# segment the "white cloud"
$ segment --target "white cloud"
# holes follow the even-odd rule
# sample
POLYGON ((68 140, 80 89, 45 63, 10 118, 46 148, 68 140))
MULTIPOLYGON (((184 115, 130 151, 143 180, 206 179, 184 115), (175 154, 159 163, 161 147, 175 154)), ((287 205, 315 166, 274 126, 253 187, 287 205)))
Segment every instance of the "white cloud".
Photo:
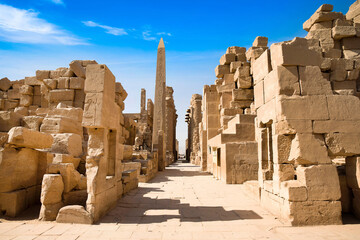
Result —
POLYGON ((158 32, 157 35, 161 35, 172 36, 172 34, 170 33, 162 32, 158 32))
POLYGON ((92 21, 83 21, 82 23, 87 26, 90 27, 98 27, 106 30, 106 33, 117 36, 125 35, 129 35, 128 34, 123 28, 119 28, 103 25, 97 23, 92 21))
POLYGON ((49 0, 52 2, 59 5, 65 5, 63 1, 64 0, 49 0))
POLYGON ((86 44, 85 40, 80 39, 61 29, 57 26, 42 19, 38 17, 39 13, 32 10, 27 10, 15 8, 11 6, 0 4, 0 40, 11 42, 20 43, 43 44, 52 44, 75 45, 79 45, 86 44))
POLYGON ((151 31, 147 30, 148 31, 143 31, 142 34, 144 40, 149 41, 155 41, 157 40, 156 37, 151 36, 151 31))

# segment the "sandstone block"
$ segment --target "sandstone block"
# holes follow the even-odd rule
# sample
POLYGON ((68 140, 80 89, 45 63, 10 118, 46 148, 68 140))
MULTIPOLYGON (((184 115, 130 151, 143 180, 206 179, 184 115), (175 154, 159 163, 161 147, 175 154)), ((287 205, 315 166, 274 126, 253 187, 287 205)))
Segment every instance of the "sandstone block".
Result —
POLYGON ((254 93, 253 89, 232 89, 232 101, 250 100, 253 100, 254 98, 254 93))
POLYGON ((19 93, 21 94, 28 95, 33 95, 33 87, 29 85, 22 85, 19 89, 19 93))
POLYGON ((20 100, 20 106, 24 106, 27 107, 31 105, 33 105, 33 96, 29 95, 21 95, 20 100))
POLYGON ((334 48, 335 43, 332 37, 332 32, 331 28, 321 29, 315 29, 311 28, 311 31, 307 34, 306 38, 309 39, 317 39, 320 41, 320 45, 322 49, 328 50, 334 48))
POLYGON ((253 61, 260 57, 266 49, 269 49, 266 47, 255 47, 253 46, 248 49, 246 53, 246 57, 248 61, 253 61))
POLYGON ((82 139, 80 135, 72 133, 63 133, 61 134, 52 134, 53 138, 54 136, 54 141, 52 147, 51 146, 51 151, 55 153, 69 154, 74 156, 76 157, 81 155, 82 153, 82 139))
POLYGON ((270 48, 271 56, 271 62, 273 70, 280 65, 287 66, 291 65, 306 66, 310 65, 311 66, 320 66, 322 61, 322 57, 320 53, 314 50, 309 49, 308 41, 303 38, 296 38, 291 41, 272 44, 270 48))
POLYGON ((74 90, 72 89, 59 89, 57 90, 51 90, 49 93, 49 98, 50 102, 54 102, 69 101, 73 101, 74 99, 74 90))
POLYGON ((124 88, 123 87, 120 82, 116 82, 115 85, 115 92, 120 94, 122 102, 123 101, 125 101, 125 99, 126 99, 128 95, 124 88))
POLYGON ((278 120, 283 119, 293 119, 324 120, 329 120, 328 102, 326 96, 316 95, 318 96, 308 96, 300 97, 296 96, 290 97, 282 97, 277 100, 277 105, 278 103, 277 110, 278 114, 277 118, 278 120))
POLYGON ((41 199, 41 203, 46 205, 58 203, 62 201, 62 195, 64 188, 64 184, 61 175, 57 174, 45 174, 43 178, 42 184, 41 199))
POLYGON ((328 147, 329 154, 335 156, 350 156, 360 154, 360 143, 356 140, 360 137, 360 133, 335 133, 337 132, 333 133, 325 134, 325 140, 328 147))
POLYGON ((342 46, 343 50, 349 50, 356 49, 360 49, 360 47, 359 38, 355 37, 350 37, 342 39, 342 46))
POLYGON ((316 11, 305 23, 304 21, 303 28, 304 30, 309 31, 313 24, 317 23, 318 22, 331 21, 335 19, 342 18, 340 19, 344 18, 343 14, 339 12, 333 12, 323 11, 319 10, 321 11, 316 11))
POLYGON ((351 156, 353 157, 347 157, 346 160, 346 180, 348 187, 355 189, 359 189, 360 187, 360 158, 355 156, 351 156))
POLYGON ((21 99, 19 98, 23 95, 21 95, 18 88, 14 89, 9 89, 7 92, 8 99, 21 99))
POLYGON ((68 77, 60 77, 59 79, 58 77, 57 84, 57 88, 62 89, 68 89, 70 84, 70 78, 68 77))
POLYGON ((53 141, 53 137, 49 134, 43 133, 26 128, 22 127, 13 127, 9 132, 9 136, 8 143, 11 144, 15 145, 19 147, 24 147, 38 149, 43 149, 50 148, 52 145, 53 141))
POLYGON ((64 185, 63 191, 66 193, 69 192, 77 186, 79 181, 80 181, 80 173, 76 171, 73 164, 71 163, 55 163, 49 165, 48 172, 52 174, 56 174, 60 173, 61 176, 63 181, 64 185))
POLYGON ((35 86, 40 85, 43 83, 37 79, 35 75, 34 77, 25 77, 25 84, 28 85, 35 86))
POLYGON ((289 162, 295 162, 295 164, 327 164, 331 163, 331 159, 329 158, 326 146, 324 140, 321 136, 305 133, 297 133, 291 144, 291 148, 289 156, 289 162))
POLYGON ((19 114, 11 111, 0 111, 0 131, 3 132, 7 132, 12 128, 18 126, 20 126, 22 115, 19 114))
POLYGON ((352 50, 344 50, 343 53, 345 59, 359 59, 360 57, 360 49, 354 49, 352 50))
POLYGON ((77 77, 85 78, 86 76, 86 71, 84 67, 82 66, 80 61, 76 60, 73 61, 69 64, 70 68, 70 70, 74 72, 77 77))
POLYGON ((336 26, 332 28, 332 35, 335 40, 338 40, 343 38, 356 36, 356 32, 355 27, 351 26, 336 26))
POLYGON ((307 190, 305 186, 301 185, 300 181, 292 180, 291 181, 287 181, 281 182, 280 191, 280 196, 291 202, 302 202, 307 200, 307 190))
POLYGON ((56 222, 60 223, 64 223, 83 224, 92 224, 93 220, 91 214, 85 210, 83 206, 77 205, 71 205, 73 206, 68 206, 61 208, 56 219, 56 222))
POLYGON ((308 66, 304 67, 299 67, 300 84, 301 88, 301 94, 304 95, 332 95, 332 91, 330 82, 326 80, 328 79, 323 78, 320 68, 317 66, 308 66))
POLYGON ((270 50, 268 49, 256 60, 255 60, 252 66, 252 68, 254 83, 255 84, 260 80, 264 78, 272 69, 270 59, 270 50))
POLYGON ((255 108, 257 108, 261 106, 265 103, 264 92, 264 81, 259 81, 254 87, 254 96, 255 108))
POLYGON ((310 225, 327 225, 342 224, 341 213, 341 201, 307 201, 305 202, 289 202, 288 210, 290 214, 289 213, 289 218, 293 226, 310 225))
POLYGON ((39 215, 39 220, 46 221, 52 221, 56 220, 56 218, 60 209, 65 205, 61 202, 58 203, 45 205, 43 204, 42 204, 39 215))
POLYGON ((5 91, 7 91, 11 86, 11 82, 8 78, 4 77, 5 78, 0 79, 0 90, 5 91))
POLYGON ((41 125, 44 118, 39 116, 24 116, 22 119, 21 124, 23 127, 28 128, 35 131, 40 131, 40 125, 41 125))
POLYGON ((360 131, 360 121, 358 120, 327 120, 323 121, 314 121, 313 124, 313 132, 322 134, 329 133, 359 133, 360 131))
POLYGON ((303 167, 301 166, 297 167, 296 172, 298 177, 298 181, 306 186, 308 194, 308 200, 326 200, 335 201, 341 199, 340 185, 337 171, 335 165, 320 165, 316 166, 303 167))
POLYGON ((268 38, 267 37, 263 37, 260 36, 256 37, 252 45, 252 46, 257 47, 267 47, 268 42, 268 38))
POLYGON ((71 119, 66 117, 57 118, 53 118, 49 117, 44 119, 40 129, 41 132, 52 133, 69 133, 82 134, 82 128, 80 124, 80 122, 75 119, 71 119))
POLYGON ((70 80, 70 88, 73 89, 84 89, 85 78, 84 80, 84 78, 76 77, 71 77, 70 80))
POLYGON ((57 80, 55 79, 44 79, 43 82, 46 86, 48 88, 52 90, 57 88, 57 80))
POLYGON ((250 77, 240 77, 236 79, 237 85, 237 87, 243 89, 247 89, 252 87, 252 77, 248 76, 250 77))
POLYGON ((68 154, 55 154, 55 156, 53 160, 53 163, 71 163, 73 164, 75 169, 77 169, 79 165, 80 161, 80 158, 76 158, 68 154))
POLYGON ((231 73, 235 73, 236 69, 239 67, 250 66, 249 63, 240 61, 234 61, 236 62, 231 62, 230 65, 230 71, 231 73))
POLYGON ((50 71, 48 70, 37 70, 36 72, 36 76, 37 80, 42 81, 45 79, 48 79, 50 76, 50 71))
POLYGON ((229 74, 230 72, 230 66, 228 65, 218 65, 215 69, 215 74, 217 78, 221 78, 225 75, 223 74, 229 74))
POLYGON ((0 192, 8 192, 16 190, 33 186, 36 184, 37 173, 38 167, 38 152, 32 149, 26 148, 20 148, 18 149, 10 147, 6 147, 0 150, 0 192))
POLYGON ((242 54, 245 54, 246 50, 247 49, 243 47, 231 46, 233 47, 228 47, 226 53, 242 54))
POLYGON ((355 96, 332 95, 328 95, 327 98, 329 114, 331 120, 360 120, 360 99, 355 96))
POLYGON ((223 55, 220 59, 220 65, 228 65, 232 62, 235 62, 236 61, 235 57, 236 59, 236 54, 232 53, 227 53, 223 55))

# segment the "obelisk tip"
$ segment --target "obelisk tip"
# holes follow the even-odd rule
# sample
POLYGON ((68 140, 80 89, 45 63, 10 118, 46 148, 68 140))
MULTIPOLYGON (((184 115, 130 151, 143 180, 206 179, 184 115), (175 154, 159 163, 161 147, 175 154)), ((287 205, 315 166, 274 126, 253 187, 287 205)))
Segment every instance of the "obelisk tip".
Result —
POLYGON ((165 48, 164 41, 163 43, 163 38, 161 38, 159 43, 158 48, 165 48))

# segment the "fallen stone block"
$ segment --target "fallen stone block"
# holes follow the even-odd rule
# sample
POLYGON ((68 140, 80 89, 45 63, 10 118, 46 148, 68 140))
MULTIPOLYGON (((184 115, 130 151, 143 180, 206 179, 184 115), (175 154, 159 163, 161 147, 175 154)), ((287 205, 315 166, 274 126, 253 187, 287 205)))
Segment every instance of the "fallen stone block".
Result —
POLYGON ((83 224, 92 224, 93 220, 91 214, 85 210, 83 206, 75 205, 71 206, 68 206, 61 208, 56 219, 56 222, 60 223, 64 223, 83 224))
POLYGON ((25 77, 25 84, 27 85, 36 86, 40 86, 42 83, 42 81, 39 81, 36 77, 36 76, 32 77, 25 77))
POLYGON ((5 78, 0 79, 0 90, 5 91, 7 91, 11 86, 11 82, 7 77, 3 77, 5 78))
POLYGON ((86 72, 85 68, 81 65, 80 61, 76 60, 73 61, 69 64, 70 68, 70 70, 74 72, 77 77, 85 78, 86 76, 86 72))
POLYGON ((58 203, 62 201, 62 196, 64 189, 64 185, 63 180, 60 174, 45 174, 43 178, 42 185, 41 197, 40 199, 42 204, 49 205, 58 203))
POLYGON ((9 134, 8 143, 14 145, 18 147, 24 147, 36 149, 44 149, 49 148, 52 146, 53 142, 53 137, 49 134, 43 133, 26 128, 22 127, 13 127, 9 132, 9 134))
POLYGON ((68 154, 77 157, 81 155, 82 155, 82 139, 80 135, 72 133, 63 133, 59 134, 52 134, 52 135, 54 139, 53 144, 50 150, 54 153, 68 154))
POLYGON ((39 220, 46 221, 52 221, 56 220, 56 218, 60 209, 65 205, 61 202, 58 203, 45 205, 43 204, 42 204, 39 215, 39 220))
POLYGON ((71 163, 73 164, 75 169, 77 169, 79 165, 81 159, 80 158, 76 158, 68 154, 55 154, 55 156, 53 160, 53 163, 71 163))
POLYGON ((24 116, 23 118, 22 116, 21 124, 23 127, 28 128, 35 131, 40 131, 40 126, 42 123, 44 118, 39 116, 24 116))
POLYGON ((22 125, 21 124, 20 120, 21 122, 22 115, 19 114, 11 111, 0 111, 0 131, 3 132, 8 132, 11 128, 22 125))
POLYGON ((48 172, 51 174, 60 174, 62 178, 64 185, 64 189, 62 190, 66 193, 69 192, 75 188, 77 186, 80 179, 80 173, 76 171, 73 164, 71 163, 52 163, 54 164, 50 164, 48 168, 48 172))
POLYGON ((30 187, 36 185, 37 174, 38 168, 38 152, 32 149, 26 148, 20 148, 18 149, 10 147, 6 147, 0 150, 0 192, 9 192, 20 189, 30 187))

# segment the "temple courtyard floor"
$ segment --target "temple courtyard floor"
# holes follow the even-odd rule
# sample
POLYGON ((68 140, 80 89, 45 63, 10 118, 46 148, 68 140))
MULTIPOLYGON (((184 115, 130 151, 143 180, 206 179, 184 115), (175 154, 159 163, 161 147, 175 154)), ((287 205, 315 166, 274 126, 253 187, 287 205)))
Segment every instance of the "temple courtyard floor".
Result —
POLYGON ((227 185, 214 179, 211 175, 200 172, 199 167, 186 163, 176 163, 167 168, 148 183, 140 183, 138 189, 134 190, 118 201, 118 205, 97 223, 93 225, 67 224, 61 224, 53 222, 40 222, 35 219, 39 209, 31 209, 18 218, 14 219, 0 219, 0 240, 13 239, 62 239, 66 240, 81 239, 88 240, 95 239, 99 240, 108 239, 162 239, 166 240, 177 239, 264 239, 313 239, 360 239, 360 222, 349 216, 344 219, 345 225, 305 227, 291 227, 282 223, 274 216, 260 207, 259 203, 250 195, 243 185, 227 185))

